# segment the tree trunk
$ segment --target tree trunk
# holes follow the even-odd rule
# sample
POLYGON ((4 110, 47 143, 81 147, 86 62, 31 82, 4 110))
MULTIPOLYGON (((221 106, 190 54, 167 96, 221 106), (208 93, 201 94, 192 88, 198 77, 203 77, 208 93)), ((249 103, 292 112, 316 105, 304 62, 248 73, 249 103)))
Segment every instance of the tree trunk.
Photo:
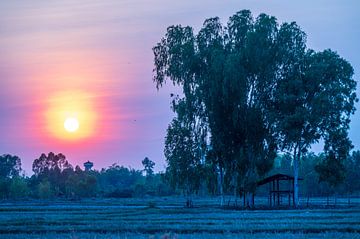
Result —
POLYGON ((253 195, 253 193, 249 192, 247 193, 246 194, 246 207, 251 208, 255 207, 254 206, 253 195))
POLYGON ((193 205, 192 199, 191 196, 191 192, 189 184, 187 187, 186 194, 186 198, 187 198, 186 202, 186 206, 187 208, 191 208, 193 205))
MULTIPOLYGON (((294 157, 293 160, 294 160, 293 164, 294 174, 294 206, 296 209, 299 205, 299 194, 298 179, 299 163, 300 155, 299 151, 298 154, 295 147, 294 153, 294 157)), ((300 152, 300 149, 298 149, 299 150, 300 152)))
POLYGON ((220 206, 223 207, 224 205, 224 199, 223 184, 223 169, 220 165, 219 169, 220 173, 219 174, 219 189, 221 198, 220 201, 220 206))
POLYGON ((246 205, 246 194, 247 193, 243 192, 243 206, 245 209, 246 205))
POLYGON ((234 183, 233 181, 234 187, 234 206, 237 207, 237 189, 238 185, 237 178, 237 174, 235 171, 234 175, 234 179, 233 177, 234 183))

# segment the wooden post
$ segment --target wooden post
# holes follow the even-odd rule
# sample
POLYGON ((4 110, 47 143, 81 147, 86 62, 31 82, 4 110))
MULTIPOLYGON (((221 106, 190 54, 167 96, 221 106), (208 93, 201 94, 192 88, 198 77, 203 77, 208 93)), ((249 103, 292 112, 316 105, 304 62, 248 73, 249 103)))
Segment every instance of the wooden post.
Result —
POLYGON ((269 183, 269 206, 271 207, 272 206, 271 197, 271 183, 269 183))
POLYGON ((243 206, 245 209, 246 205, 246 196, 244 191, 243 193, 243 206))
POLYGON ((277 203, 279 207, 280 205, 280 199, 279 184, 279 179, 277 179, 277 203))
POLYGON ((254 209, 255 206, 255 193, 252 193, 252 205, 254 209))
POLYGON ((290 208, 291 204, 291 198, 290 200, 291 196, 291 192, 289 187, 288 198, 288 204, 290 208))
POLYGON ((272 181, 273 187, 273 204, 275 207, 276 203, 276 197, 275 192, 274 192, 276 187, 275 186, 275 181, 272 181))
POLYGON ((295 206, 295 201, 294 188, 294 181, 292 178, 291 182, 292 180, 292 190, 293 202, 293 206, 295 206))

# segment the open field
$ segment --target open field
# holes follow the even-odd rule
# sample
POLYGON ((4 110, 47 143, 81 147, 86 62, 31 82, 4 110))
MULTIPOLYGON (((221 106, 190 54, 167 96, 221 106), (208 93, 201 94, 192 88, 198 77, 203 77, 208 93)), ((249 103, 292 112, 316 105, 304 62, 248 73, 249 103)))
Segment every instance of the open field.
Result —
POLYGON ((162 199, 100 200, 77 202, 51 202, 1 203, 0 208, 0 238, 40 238, 103 239, 116 238, 360 238, 360 212, 359 199, 353 199, 352 207, 342 207, 329 209, 325 208, 293 210, 228 210, 217 207, 217 199, 196 200, 199 207, 188 209, 182 207, 183 200, 172 198, 162 199))

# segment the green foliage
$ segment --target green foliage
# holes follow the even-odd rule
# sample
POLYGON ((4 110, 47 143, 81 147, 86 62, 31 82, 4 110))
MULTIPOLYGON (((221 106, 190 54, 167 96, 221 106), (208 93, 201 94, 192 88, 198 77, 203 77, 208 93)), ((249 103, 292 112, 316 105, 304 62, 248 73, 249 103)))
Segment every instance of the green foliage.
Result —
POLYGON ((318 173, 320 175, 319 180, 321 182, 326 182, 332 187, 336 187, 344 181, 346 177, 346 171, 345 162, 348 157, 348 153, 352 147, 350 140, 348 139, 347 132, 344 128, 335 128, 335 130, 331 128, 331 133, 327 136, 325 144, 325 152, 326 158, 317 165, 316 165, 315 169, 318 173))
MULTIPOLYGON (((224 183, 237 191, 253 192, 256 187, 256 181, 271 169, 278 150, 292 153, 297 197, 298 164, 303 154, 307 152, 311 145, 322 139, 325 141, 325 154, 327 158, 332 157, 343 162, 352 146, 347 136, 351 114, 355 111, 354 104, 357 100, 355 92, 356 83, 353 79, 353 70, 350 64, 330 49, 319 53, 306 48, 306 35, 295 22, 279 25, 275 17, 261 14, 254 20, 250 11, 242 10, 230 17, 227 26, 223 26, 217 17, 206 20, 198 33, 194 34, 192 27, 169 26, 166 34, 153 49, 154 54, 155 72, 154 80, 158 89, 168 80, 182 88, 183 94, 172 99, 172 108, 177 115, 169 127, 166 139, 165 154, 168 161, 170 175, 181 175, 181 177, 173 176, 174 184, 183 184, 186 177, 196 178, 189 166, 196 166, 204 163, 189 164, 196 161, 195 156, 194 145, 203 150, 203 154, 208 154, 211 148, 211 162, 215 171, 224 172, 224 183), (194 133, 191 140, 176 140, 177 136, 184 135, 184 129, 194 133)), ((333 167, 332 170, 339 170, 337 180, 341 181, 341 167, 333 167)))
POLYGON ((345 162, 346 174, 345 182, 344 183, 345 187, 344 191, 345 191, 351 194, 355 192, 356 193, 360 194, 360 151, 354 151, 351 156, 347 158, 345 162))
POLYGON ((167 170, 166 170, 170 184, 174 187, 182 189, 187 195, 199 190, 200 182, 202 175, 201 152, 197 143, 195 140, 194 132, 182 122, 175 118, 168 127, 167 134, 165 141, 165 148, 164 152, 168 165, 167 170))
POLYGON ((96 196, 98 187, 97 178, 95 174, 94 176, 94 173, 90 171, 83 171, 78 167, 77 166, 75 172, 69 175, 66 181, 66 192, 67 196, 74 198, 74 197, 77 198, 92 197, 96 196))
MULTIPOLYGON (((100 189, 102 191, 106 194, 111 194, 116 191, 120 192, 124 190, 134 190, 130 187, 135 185, 140 182, 143 183, 143 179, 142 172, 139 170, 129 169, 125 167, 114 164, 107 169, 102 169, 99 176, 98 180, 100 189)), ((115 195, 119 195, 122 193, 116 193, 115 195)), ((132 194, 132 192, 125 194, 132 194)))
POLYGON ((73 168, 71 164, 67 161, 65 155, 61 154, 55 154, 51 152, 47 154, 49 155, 43 154, 37 159, 35 159, 32 166, 34 174, 31 180, 31 185, 34 186, 38 185, 41 181, 48 181, 51 188, 51 192, 57 196, 63 196, 65 193, 65 186, 67 178, 73 173, 73 168))
POLYGON ((21 160, 18 156, 7 154, 3 154, 5 155, 0 156, 0 198, 5 199, 14 196, 14 192, 13 181, 17 181, 20 175, 21 169, 21 160))
POLYGON ((345 167, 341 161, 337 160, 333 154, 330 154, 327 158, 320 162, 315 168, 316 172, 320 175, 319 180, 319 182, 327 182, 331 187, 335 187, 343 182, 345 178, 345 167))
POLYGON ((37 185, 38 197, 41 199, 49 199, 53 197, 54 195, 54 193, 51 186, 50 182, 46 180, 44 180, 37 185))
POLYGON ((273 87, 276 74, 275 69, 277 20, 262 13, 255 21, 249 11, 244 10, 237 13, 229 19, 227 28, 223 27, 218 18, 207 19, 198 34, 194 35, 191 27, 173 26, 169 27, 166 35, 153 49, 155 57, 155 75, 154 80, 159 88, 168 77, 174 84, 182 85, 184 98, 173 102, 173 109, 178 115, 177 119, 192 131, 199 133, 194 139, 198 145, 209 144, 213 154, 212 161, 216 166, 211 168, 225 168, 225 175, 237 190, 241 188, 250 191, 254 190, 252 186, 259 176, 263 175, 271 168, 276 152, 276 147, 272 125, 272 118, 267 114, 267 109, 271 103, 273 92, 273 87), (197 126, 203 129, 198 130, 197 126))
POLYGON ((65 155, 61 154, 62 153, 56 154, 52 152, 51 152, 47 154, 49 155, 43 154, 42 153, 40 157, 39 158, 34 160, 32 167, 34 174, 37 176, 44 174, 47 176, 46 174, 48 174, 54 172, 60 172, 66 169, 71 168, 72 168, 72 166, 66 159, 65 155))
POLYGON ((11 181, 11 183, 9 189, 9 193, 11 198, 15 199, 19 199, 28 197, 30 193, 30 190, 27 184, 27 182, 25 178, 21 177, 14 177, 11 181))
POLYGON ((9 193, 10 189, 9 187, 11 180, 6 178, 0 178, 0 197, 1 199, 5 199, 9 197, 9 193))

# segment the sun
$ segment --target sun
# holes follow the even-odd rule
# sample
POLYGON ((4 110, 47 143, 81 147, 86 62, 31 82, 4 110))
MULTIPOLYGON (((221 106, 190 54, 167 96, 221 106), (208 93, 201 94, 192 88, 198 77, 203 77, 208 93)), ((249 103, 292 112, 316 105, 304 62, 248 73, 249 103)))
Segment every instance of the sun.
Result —
POLYGON ((44 112, 44 118, 46 121, 45 125, 47 133, 59 140, 70 142, 78 141, 88 139, 95 135, 97 127, 98 117, 96 103, 93 102, 94 96, 90 92, 76 91, 64 91, 62 92, 54 92, 47 102, 46 110, 44 112))
POLYGON ((79 122, 77 118, 71 117, 69 117, 65 119, 64 123, 64 127, 67 132, 72 133, 76 132, 79 128, 79 122))

